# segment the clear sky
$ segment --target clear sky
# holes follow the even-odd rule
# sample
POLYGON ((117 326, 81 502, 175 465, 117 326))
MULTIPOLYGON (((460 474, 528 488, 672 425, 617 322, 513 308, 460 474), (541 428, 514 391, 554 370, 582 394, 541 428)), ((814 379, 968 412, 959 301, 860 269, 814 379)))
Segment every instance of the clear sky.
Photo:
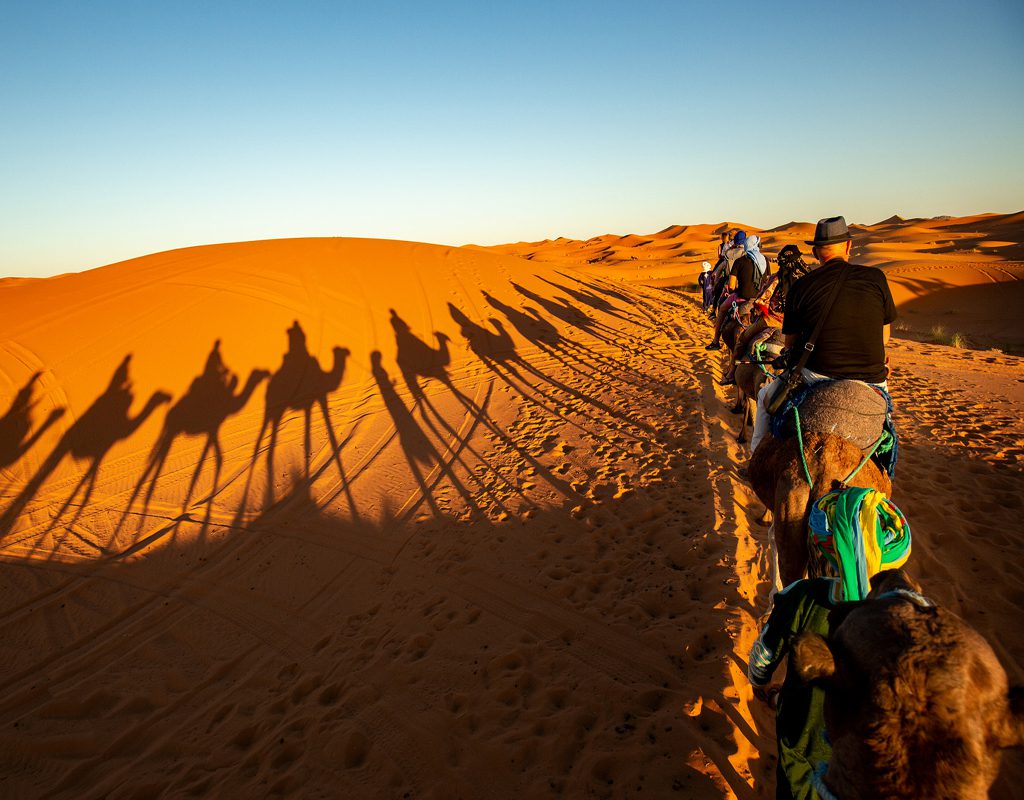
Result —
POLYGON ((1017 211, 1024 207, 1024 5, 1020 0, 869 0, 855 3, 745 0, 721 5, 694 0, 455 2, 196 0, 3 1, 0 18, 0 275, 44 275, 84 269, 152 252, 195 244, 293 236, 364 236, 459 244, 655 231, 671 224, 736 220, 763 227, 840 213, 865 224, 887 217, 1017 211))

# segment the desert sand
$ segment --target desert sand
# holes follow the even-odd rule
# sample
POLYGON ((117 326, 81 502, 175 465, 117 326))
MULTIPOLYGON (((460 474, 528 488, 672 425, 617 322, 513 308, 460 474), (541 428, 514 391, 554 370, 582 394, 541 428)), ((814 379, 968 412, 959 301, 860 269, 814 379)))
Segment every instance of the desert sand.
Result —
MULTIPOLYGON (((720 355, 703 351, 711 330, 700 312, 693 278, 714 252, 716 225, 674 226, 659 233, 465 248, 355 239, 276 240, 180 249, 57 278, 0 280, 0 795, 7 797, 774 797, 774 734, 771 713, 751 698, 745 659, 767 605, 766 529, 757 522, 763 510, 737 472, 746 460, 722 387, 720 355)), ((1022 503, 1024 328, 1019 318, 1024 274, 1024 214, 929 220, 892 219, 856 229, 855 260, 884 267, 900 307, 891 380, 902 447, 893 496, 913 526, 914 552, 908 567, 932 598, 964 616, 991 642, 1013 682, 1024 682, 1022 503)), ((813 224, 793 223, 762 233, 768 253, 809 237, 813 224)), ((1007 756, 994 797, 1021 796, 1024 757, 1007 756)))

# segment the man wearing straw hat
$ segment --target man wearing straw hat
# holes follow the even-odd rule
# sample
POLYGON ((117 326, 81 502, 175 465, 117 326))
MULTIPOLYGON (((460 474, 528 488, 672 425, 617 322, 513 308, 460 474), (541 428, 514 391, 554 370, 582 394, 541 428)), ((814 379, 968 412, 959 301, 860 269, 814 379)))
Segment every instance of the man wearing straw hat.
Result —
MULTIPOLYGON (((885 346, 889 339, 891 323, 896 319, 896 308, 884 273, 878 268, 852 265, 848 262, 852 239, 845 218, 839 216, 820 220, 817 224, 814 239, 808 242, 821 266, 794 283, 787 297, 782 330, 786 348, 803 348, 810 338, 821 316, 828 313, 802 373, 805 383, 812 383, 830 378, 861 380, 887 390, 887 372, 885 346), (827 306, 835 283, 842 277, 844 283, 830 310, 827 306)), ((773 381, 762 388, 758 395, 756 419, 751 439, 751 453, 769 431, 769 416, 764 406, 777 384, 773 381)))

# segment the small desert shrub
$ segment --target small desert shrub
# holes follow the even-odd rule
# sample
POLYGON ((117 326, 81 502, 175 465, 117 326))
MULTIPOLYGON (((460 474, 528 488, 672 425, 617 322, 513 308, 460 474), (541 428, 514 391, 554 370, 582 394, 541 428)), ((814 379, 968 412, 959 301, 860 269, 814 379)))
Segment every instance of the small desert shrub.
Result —
POLYGON ((932 343, 942 344, 960 349, 964 349, 970 347, 968 338, 965 334, 955 331, 951 332, 941 325, 936 325, 931 328, 929 339, 932 343))

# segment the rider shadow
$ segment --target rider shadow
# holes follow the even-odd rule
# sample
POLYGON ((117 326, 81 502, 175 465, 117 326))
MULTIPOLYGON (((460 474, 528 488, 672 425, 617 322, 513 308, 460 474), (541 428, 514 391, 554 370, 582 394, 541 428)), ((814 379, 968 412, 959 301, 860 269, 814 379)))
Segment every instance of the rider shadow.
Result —
MULTIPOLYGON (((466 450, 496 474, 501 474, 468 442, 477 424, 483 424, 493 431, 495 427, 484 409, 457 388, 446 370, 450 362, 449 337, 441 332, 433 333, 439 344, 435 349, 413 334, 410 326, 391 308, 391 324, 395 334, 397 348, 396 361, 405 383, 413 399, 413 411, 420 407, 423 423, 439 441, 452 443, 446 444, 452 463, 457 462, 465 469, 466 473, 479 483, 479 478, 462 459, 462 451, 466 450), (431 379, 440 382, 465 410, 473 421, 472 427, 464 431, 457 430, 434 404, 424 388, 431 379)), ((452 473, 448 476, 473 510, 479 510, 471 495, 452 473)), ((481 485, 503 511, 507 511, 500 499, 494 496, 492 491, 482 484, 481 485)), ((518 493, 518 489, 513 485, 508 485, 518 493)))
MULTIPOLYGON (((541 277, 544 282, 565 293, 578 302, 589 307, 625 322, 637 322, 638 318, 634 315, 623 312, 610 302, 588 290, 580 290, 565 286, 541 277)), ((584 283, 576 279, 580 283, 584 283)))
MULTIPOLYGON (((579 427, 575 421, 567 417, 555 407, 558 401, 530 383, 519 370, 528 370, 528 366, 516 351, 514 341, 501 322, 493 318, 488 318, 495 331, 475 323, 450 302, 448 306, 451 317, 457 324, 470 349, 492 373, 512 390, 552 415, 571 425, 579 427)), ((568 498, 574 498, 578 496, 568 482, 556 476, 519 443, 498 426, 488 419, 486 423, 494 435, 498 436, 505 445, 511 448, 549 484, 568 498)))
POLYGON ((0 419, 0 470, 13 466, 34 446, 51 426, 65 414, 65 408, 53 409, 39 427, 32 431, 33 422, 32 417, 33 406, 32 397, 35 385, 43 373, 37 371, 17 393, 8 411, 0 419))
POLYGON ((584 281, 577 277, 560 272, 556 270, 556 274, 563 278, 573 280, 592 290, 604 295, 618 300, 628 305, 631 305, 636 302, 636 298, 619 291, 603 285, 601 281, 589 282, 584 281))
MULTIPOLYGON (((524 297, 536 303, 553 317, 606 344, 618 347, 622 345, 612 336, 602 333, 600 323, 573 306, 564 298, 560 297, 555 300, 545 298, 512 281, 511 286, 524 297)), ((605 375, 611 369, 620 374, 628 373, 637 379, 628 381, 639 386, 648 386, 652 380, 665 384, 648 373, 642 372, 620 360, 615 360, 572 338, 563 335, 562 340, 578 363, 583 364, 591 363, 605 375)), ((540 315, 535 310, 529 309, 534 313, 540 315)))
POLYGON ((268 509, 274 504, 275 456, 279 431, 285 414, 290 411, 302 411, 304 419, 304 480, 311 480, 310 468, 312 457, 312 412, 314 405, 319 408, 331 448, 331 460, 336 464, 342 485, 348 497, 354 518, 357 513, 340 455, 341 447, 331 422, 327 399, 341 385, 350 350, 337 346, 333 348, 333 363, 330 370, 324 370, 316 357, 309 352, 306 342, 306 334, 296 320, 287 331, 288 347, 279 369, 270 376, 266 391, 264 416, 254 447, 249 474, 241 503, 240 513, 244 511, 252 476, 264 438, 269 433, 266 455, 267 477, 264 508, 268 509))
MULTIPOLYGON (((543 319, 535 309, 528 309, 532 314, 511 307, 484 291, 483 295, 488 304, 503 314, 521 335, 544 352, 564 362, 573 354, 571 348, 552 324, 543 319)), ((585 404, 598 409, 610 416, 645 430, 649 430, 648 426, 612 408, 592 395, 583 392, 547 374, 525 359, 519 359, 520 367, 545 383, 585 404)), ((586 376, 591 382, 598 379, 590 372, 586 376)))
POLYGON ((0 518, 0 536, 11 531, 17 518, 66 456, 89 462, 85 471, 45 530, 44 535, 54 529, 82 492, 77 509, 71 520, 64 525, 68 534, 51 550, 55 554, 68 535, 74 535, 87 545, 102 552, 104 548, 97 543, 89 541, 72 529, 90 502, 101 464, 109 451, 117 443, 130 437, 160 405, 170 402, 172 396, 160 390, 152 394, 141 411, 133 417, 130 412, 134 399, 129 373, 130 353, 122 361, 115 371, 107 388, 79 418, 67 429, 40 468, 0 518))
POLYGON ((192 496, 206 462, 208 452, 213 451, 214 468, 211 492, 205 500, 207 505, 203 526, 205 533, 212 511, 213 500, 218 491, 223 461, 223 454, 219 439, 220 429, 227 419, 242 410, 259 384, 271 375, 263 369, 252 370, 242 390, 237 392, 238 376, 225 366, 220 349, 220 340, 216 340, 207 358, 203 372, 192 381, 186 393, 175 402, 167 412, 161 432, 151 451, 145 468, 136 485, 118 524, 118 531, 132 512, 132 505, 146 486, 142 510, 139 514, 139 528, 143 524, 159 479, 175 441, 179 438, 205 436, 203 448, 194 468, 181 509, 182 515, 188 511, 192 496))
POLYGON ((396 390, 393 381, 382 364, 382 354, 375 350, 370 353, 371 371, 385 406, 391 417, 398 435, 399 441, 409 467, 423 498, 435 516, 442 517, 442 512, 435 500, 429 474, 435 465, 452 483, 470 506, 477 510, 468 491, 460 483, 448 464, 419 425, 411 412, 396 390))

